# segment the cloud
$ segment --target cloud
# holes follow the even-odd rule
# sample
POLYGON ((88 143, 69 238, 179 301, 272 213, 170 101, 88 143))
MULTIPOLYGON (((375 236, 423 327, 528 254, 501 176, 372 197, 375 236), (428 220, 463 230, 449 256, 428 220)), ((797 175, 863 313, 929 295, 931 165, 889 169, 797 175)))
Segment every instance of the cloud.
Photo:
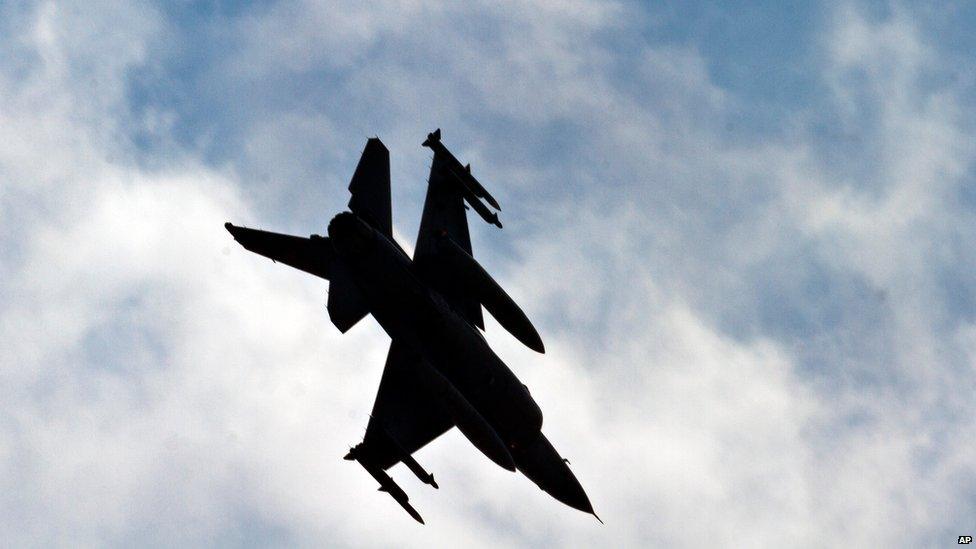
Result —
POLYGON ((748 121, 763 99, 719 82, 710 37, 659 41, 660 13, 625 4, 494 4, 465 9, 393 2, 380 9, 297 2, 199 11, 183 4, 18 4, 3 7, 4 44, 13 53, 0 61, 0 218, 4 260, 0 264, 0 374, 6 390, 0 424, 0 535, 15 545, 445 545, 463 539, 473 545, 928 545, 971 529, 973 437, 968 404, 974 359, 971 218, 972 103, 964 74, 972 63, 944 51, 925 16, 898 6, 877 15, 853 4, 831 12, 799 61, 823 93, 819 99, 777 107, 791 116, 774 127, 748 121), (540 326, 549 354, 533 355, 489 320, 488 339, 531 389, 546 414, 545 430, 583 481, 606 527, 558 504, 523 478, 500 471, 453 432, 418 454, 443 487, 436 494, 394 470, 430 525, 419 530, 360 473, 338 458, 362 433, 385 355, 386 335, 370 321, 339 337, 323 311, 327 286, 245 252, 221 229, 225 220, 299 233, 319 232, 333 211, 341 210, 362 137, 378 132, 392 151, 398 233, 413 235, 429 159, 416 143, 435 125, 501 199, 506 227, 501 239, 473 222, 476 253, 540 326))

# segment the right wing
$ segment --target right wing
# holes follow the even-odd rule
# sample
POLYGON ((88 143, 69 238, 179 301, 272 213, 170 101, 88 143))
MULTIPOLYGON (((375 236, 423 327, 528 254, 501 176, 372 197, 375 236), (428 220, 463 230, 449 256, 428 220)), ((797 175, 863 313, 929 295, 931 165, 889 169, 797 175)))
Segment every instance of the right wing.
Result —
POLYGON ((442 235, 448 236, 468 254, 473 256, 463 197, 460 188, 450 171, 450 160, 445 154, 435 150, 428 183, 428 187, 414 255, 414 264, 423 278, 438 290, 463 317, 471 323, 483 329, 484 323, 480 302, 468 292, 440 257, 438 241, 442 235))
POLYGON ((224 226, 232 235, 236 241, 248 250, 322 278, 327 279, 332 278, 333 256, 334 252, 328 238, 315 235, 309 238, 282 234, 235 226, 228 222, 224 226))
POLYGON ((422 381, 418 367, 422 359, 419 355, 400 342, 393 339, 363 442, 358 451, 366 461, 383 469, 387 469, 402 460, 403 454, 410 455, 450 429, 454 424, 422 381))

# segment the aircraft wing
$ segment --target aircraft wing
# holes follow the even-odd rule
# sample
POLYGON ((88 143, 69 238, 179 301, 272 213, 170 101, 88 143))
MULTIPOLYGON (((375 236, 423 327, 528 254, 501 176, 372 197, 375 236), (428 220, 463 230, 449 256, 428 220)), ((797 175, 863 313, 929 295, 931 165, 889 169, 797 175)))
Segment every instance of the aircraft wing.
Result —
POLYGON ((332 274, 332 260, 334 252, 328 238, 315 235, 309 238, 270 232, 235 226, 230 223, 225 223, 225 227, 232 235, 245 249, 325 279, 330 279, 332 274))
POLYGON ((467 253, 473 257, 464 201, 460 188, 450 171, 449 159, 439 151, 435 151, 428 181, 428 187, 414 257, 414 263, 419 274, 440 292, 456 311, 472 324, 484 329, 483 313, 479 301, 463 289, 461 283, 445 265, 438 252, 438 240, 441 235, 447 235, 467 253))
POLYGON ((366 461, 383 469, 391 467, 453 427, 454 423, 441 408, 429 390, 420 380, 422 376, 417 370, 421 359, 419 355, 395 339, 391 344, 376 398, 360 451, 366 461))

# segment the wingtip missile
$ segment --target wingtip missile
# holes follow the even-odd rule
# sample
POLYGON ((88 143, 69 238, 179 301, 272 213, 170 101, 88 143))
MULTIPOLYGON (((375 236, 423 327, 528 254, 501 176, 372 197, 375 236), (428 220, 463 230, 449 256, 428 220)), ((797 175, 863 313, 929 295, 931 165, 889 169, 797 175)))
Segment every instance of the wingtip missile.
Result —
POLYGON ((496 210, 501 211, 501 208, 498 202, 485 190, 483 198, 496 210))
POLYGON ((501 207, 497 201, 471 173, 470 163, 462 167, 459 162, 451 154, 451 158, 457 163, 457 166, 449 168, 453 174, 463 186, 469 190, 473 196, 483 199, 496 210, 501 211, 501 207))
MULTIPOLYGON (((498 202, 471 173, 470 163, 463 165, 441 142, 441 134, 439 128, 433 132, 429 133, 422 145, 435 151, 435 155, 441 154, 448 159, 447 168, 457 179, 461 185, 470 195, 468 202, 472 199, 484 199, 495 210, 502 211, 498 202)), ((487 222, 500 226, 500 224, 485 217, 487 222)))
POLYGON ((501 207, 497 201, 471 173, 471 164, 469 163, 464 166, 464 171, 466 175, 467 183, 472 186, 472 189, 475 195, 486 200, 495 210, 501 211, 501 207))
POLYGON ((499 228, 503 228, 496 212, 492 212, 482 201, 479 197, 479 194, 471 183, 472 178, 467 178, 451 169, 450 174, 454 176, 465 202, 473 208, 485 222, 496 226, 499 228))
POLYGON ((408 503, 405 502, 400 504, 408 513, 413 518, 418 522, 424 526, 425 522, 421 515, 408 503))
POLYGON ((421 524, 425 524, 425 521, 419 513, 408 501, 399 499, 388 487, 381 486, 376 490, 390 494, 399 505, 415 520, 421 524))
POLYGON ((433 132, 429 133, 426 140, 421 145, 425 147, 432 148, 434 144, 439 143, 441 136, 441 132, 439 128, 433 132))
POLYGON ((397 456, 418 479, 438 490, 439 487, 432 474, 427 472, 416 460, 413 456, 402 447, 400 443, 384 425, 378 423, 379 427, 397 452, 397 456))
POLYGON ((416 509, 409 503, 409 499, 403 490, 387 475, 386 480, 388 484, 380 487, 380 490, 387 493, 414 519, 421 524, 425 524, 424 520, 416 509))
POLYGON ((385 471, 366 460, 362 454, 360 445, 350 449, 350 451, 344 459, 357 461, 380 485, 378 491, 384 492, 388 494, 415 520, 421 524, 425 524, 424 520, 414 507, 410 505, 408 496, 385 471))

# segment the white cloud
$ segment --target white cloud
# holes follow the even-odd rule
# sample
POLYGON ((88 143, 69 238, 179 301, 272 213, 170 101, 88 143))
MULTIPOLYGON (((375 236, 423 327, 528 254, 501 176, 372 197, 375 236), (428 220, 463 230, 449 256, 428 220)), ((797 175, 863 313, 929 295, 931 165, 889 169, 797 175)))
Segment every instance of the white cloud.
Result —
MULTIPOLYGON (((968 261, 944 243, 974 232, 956 198, 971 166, 969 106, 954 79, 928 79, 953 70, 904 10, 874 21, 854 9, 839 9, 819 46, 828 109, 863 143, 853 151, 832 153, 809 127, 789 142, 735 142, 724 119, 746 101, 713 83, 707 61, 694 47, 641 45, 633 56, 614 50, 606 36, 636 33, 641 15, 621 6, 580 2, 577 10, 502 4, 466 11, 394 2, 378 12, 308 3, 278 4, 225 23, 234 50, 204 74, 214 89, 248 88, 225 102, 241 141, 213 166, 199 142, 182 143, 168 134, 186 122, 176 106, 153 105, 140 114, 128 104, 133 69, 154 67, 177 28, 149 6, 110 5, 88 10, 54 3, 4 9, 24 22, 7 38, 16 54, 0 63, 0 219, 4 252, 0 290, 0 377, 7 388, 0 419, 0 536, 16 545, 445 545, 463 539, 474 545, 918 545, 967 531, 973 433, 966 414, 976 329, 941 286, 968 261), (261 199, 281 200, 300 218, 328 219, 286 181, 315 181, 340 199, 358 146, 345 136, 388 129, 396 180, 424 178, 417 128, 439 119, 489 182, 499 182, 512 249, 489 246, 475 233, 478 254, 542 328, 549 354, 533 355, 490 322, 488 338, 530 387, 546 414, 546 433, 570 460, 607 526, 563 507, 521 477, 500 471, 453 433, 419 453, 443 487, 437 494, 395 470, 429 525, 419 529, 340 454, 362 434, 384 357, 386 338, 370 321, 339 337, 324 314, 326 285, 246 253, 222 230, 224 220, 267 226, 261 199), (321 71, 343 74, 331 87, 342 109, 311 102, 288 108, 291 78, 321 71), (166 159, 147 162, 128 132, 147 130, 168 142, 166 159), (566 150, 547 150, 546 135, 565 138, 566 150)), ((396 222, 413 224, 422 185, 416 184, 396 222)), ((797 117, 821 123, 819 109, 797 117)))

